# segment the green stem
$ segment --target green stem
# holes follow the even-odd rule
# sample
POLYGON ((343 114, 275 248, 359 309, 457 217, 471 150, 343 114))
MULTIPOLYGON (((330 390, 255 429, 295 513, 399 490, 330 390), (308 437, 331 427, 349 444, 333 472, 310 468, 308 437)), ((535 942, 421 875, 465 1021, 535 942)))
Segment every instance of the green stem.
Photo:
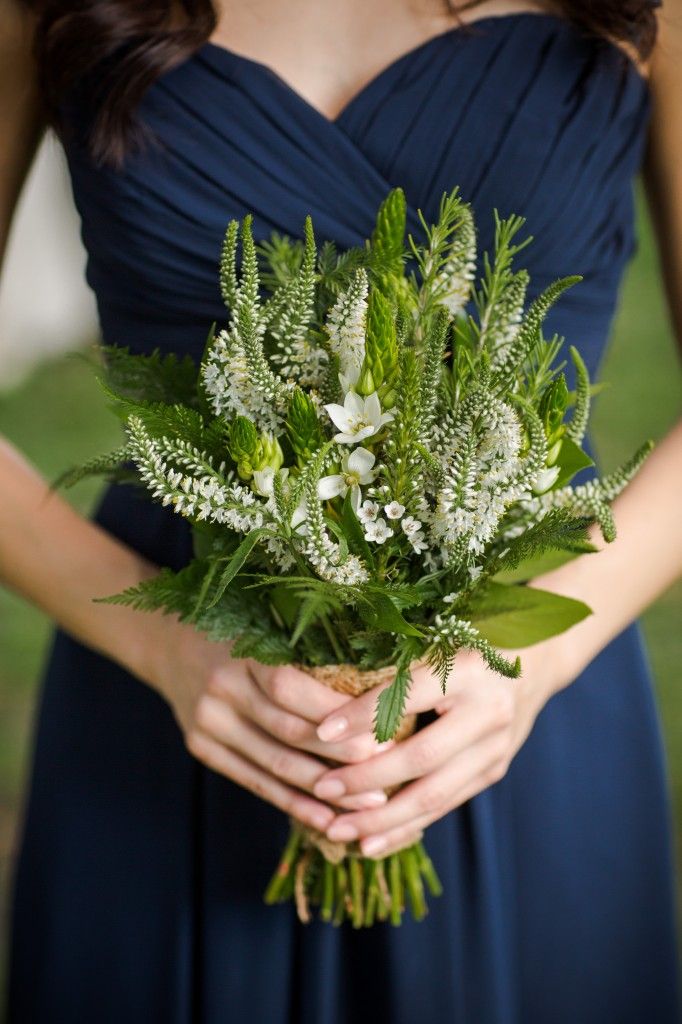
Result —
POLYGON ((363 870, 361 860, 357 857, 352 857, 349 866, 350 873, 352 900, 352 920, 354 928, 360 928, 363 923, 364 912, 363 903, 363 870))
POLYGON ((320 620, 333 648, 338 664, 345 664, 345 656, 338 642, 338 639, 335 634, 330 623, 327 615, 320 616, 320 620))
POLYGON ((434 866, 422 842, 420 840, 414 847, 420 871, 424 878, 431 895, 438 896, 442 895, 443 888, 434 866))
POLYGON ((334 887, 334 865, 325 859, 323 870, 323 888, 322 903, 320 915, 323 921, 331 921, 333 913, 334 887))
POLYGON ((283 891, 288 880, 294 877, 292 868, 298 853, 302 837, 300 831, 293 826, 278 866, 264 894, 264 899, 267 904, 273 904, 283 899, 283 891))
POLYGON ((389 873, 390 907, 390 916, 391 924, 395 926, 400 926, 404 899, 403 881, 401 874, 401 867, 399 857, 395 853, 390 855, 388 859, 389 873))
POLYGON ((425 902, 423 885, 421 879, 417 862, 413 848, 408 848, 401 851, 399 855, 403 869, 403 873, 414 918, 418 921, 422 920, 426 914, 427 910, 425 902))
POLYGON ((366 898, 365 903, 364 924, 367 928, 373 924, 376 912, 378 891, 376 877, 377 865, 376 861, 369 858, 365 860, 365 888, 366 898))
POLYGON ((340 925, 344 919, 346 912, 346 908, 345 901, 347 889, 347 873, 343 863, 339 863, 336 867, 336 906, 333 921, 333 925, 340 925))

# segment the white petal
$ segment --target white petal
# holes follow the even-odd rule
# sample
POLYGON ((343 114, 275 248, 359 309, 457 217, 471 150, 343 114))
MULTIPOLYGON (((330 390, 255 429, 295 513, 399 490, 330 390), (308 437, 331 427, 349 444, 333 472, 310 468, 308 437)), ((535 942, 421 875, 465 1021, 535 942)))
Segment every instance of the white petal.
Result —
POLYGON ((375 391, 365 399, 363 412, 367 419, 377 427, 380 425, 381 417, 381 408, 377 392, 375 391))
POLYGON ((372 468, 375 462, 375 455, 362 447, 358 447, 352 452, 348 458, 348 471, 357 476, 361 477, 368 473, 372 468))
POLYGON ((355 391, 349 391, 346 395, 344 401, 344 408, 347 416, 349 414, 354 417, 360 417, 364 414, 365 408, 365 404, 360 396, 355 391))
POLYGON ((348 430, 350 427, 350 419, 346 407, 333 403, 324 406, 333 423, 341 430, 348 430))
POLYGON ((335 497, 345 494, 347 489, 343 475, 330 475, 320 479, 318 483, 318 495, 321 500, 330 500, 335 497))
POLYGON ((361 488, 357 485, 353 485, 350 490, 350 498, 351 506, 356 516, 357 516, 359 510, 361 499, 361 488))

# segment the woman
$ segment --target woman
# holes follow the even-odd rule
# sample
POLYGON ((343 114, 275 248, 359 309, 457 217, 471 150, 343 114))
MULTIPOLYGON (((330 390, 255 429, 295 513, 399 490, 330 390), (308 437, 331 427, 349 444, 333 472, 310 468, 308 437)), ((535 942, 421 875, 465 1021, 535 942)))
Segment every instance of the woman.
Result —
MULTIPOLYGON (((58 497, 43 503, 45 485, 7 444, 0 453, 0 576, 58 622, 42 697, 30 794, 16 879, 9 1002, 12 1024, 80 1021, 407 1024, 557 1024, 674 1024, 678 1008, 669 811, 660 735, 648 672, 632 620, 679 574, 682 561, 679 515, 682 433, 667 437, 614 508, 620 537, 608 550, 545 576, 543 586, 587 601, 596 614, 569 633, 529 649, 517 686, 486 673, 475 656, 460 659, 445 702, 429 677, 414 682, 409 709, 431 713, 411 740, 378 751, 370 731, 374 695, 346 702, 301 673, 239 661, 172 619, 92 603, 91 597, 122 589, 190 555, 187 525, 118 486, 107 490, 93 524, 82 520, 58 497), (362 932, 298 923, 290 906, 264 907, 260 896, 288 827, 283 810, 340 838, 359 837, 367 854, 385 854, 429 827, 428 844, 446 889, 425 922, 362 932), (406 782, 402 791, 385 801, 383 787, 406 782)), ((655 218, 673 321, 682 339, 682 2, 666 0, 653 53, 656 16, 648 0, 532 4, 490 0, 453 10, 435 3, 290 1, 62 2, 4 13, 2 223, 5 230, 45 116, 59 120, 106 341, 145 350, 157 347, 198 355, 209 322, 223 319, 215 265, 225 222, 252 209, 260 237, 275 229, 295 235, 311 211, 318 235, 345 247, 364 239, 389 185, 403 185, 411 208, 434 214, 442 192, 458 183, 477 216, 483 250, 491 247, 492 208, 525 214, 534 242, 525 253, 535 293, 557 276, 579 272, 585 277, 552 311, 549 327, 579 344, 594 371, 608 334, 622 272, 633 250, 632 180, 642 162, 655 218)))

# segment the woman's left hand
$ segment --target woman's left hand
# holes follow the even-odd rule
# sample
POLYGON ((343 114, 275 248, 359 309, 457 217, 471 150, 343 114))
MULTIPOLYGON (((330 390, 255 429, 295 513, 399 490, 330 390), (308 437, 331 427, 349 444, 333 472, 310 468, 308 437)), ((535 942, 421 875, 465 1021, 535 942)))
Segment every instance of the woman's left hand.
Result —
MULTIPOLYGON (((325 832, 331 840, 348 841, 359 839, 364 855, 382 857, 415 841, 425 827, 503 777, 511 761, 528 736, 536 718, 549 697, 571 677, 564 670, 563 637, 557 637, 522 652, 522 676, 512 681, 490 671, 477 653, 465 651, 459 653, 444 696, 438 681, 428 668, 415 668, 406 710, 409 714, 435 709, 440 717, 387 751, 361 762, 329 770, 318 781, 313 790, 317 798, 333 803, 350 794, 406 784, 380 808, 337 815, 325 832)), ((321 740, 337 741, 371 729, 380 688, 375 688, 338 709, 322 721, 316 731, 321 740)))

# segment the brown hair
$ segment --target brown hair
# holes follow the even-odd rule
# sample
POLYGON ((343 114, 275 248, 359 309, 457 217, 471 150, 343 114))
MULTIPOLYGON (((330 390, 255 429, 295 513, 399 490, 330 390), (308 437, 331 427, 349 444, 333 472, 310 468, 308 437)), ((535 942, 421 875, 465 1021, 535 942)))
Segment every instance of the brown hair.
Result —
MULTIPOLYGON (((47 117, 58 131, 64 129, 60 116, 61 103, 71 91, 87 84, 88 101, 94 114, 88 142, 95 161, 119 164, 129 146, 141 137, 133 112, 145 91, 158 77, 192 55, 212 34, 218 22, 212 0, 23 0, 37 16, 34 45, 47 117)), ((557 0, 556 6, 567 19, 586 32, 630 44, 643 60, 650 54, 656 35, 655 0, 557 0)), ((480 0, 459 3, 447 2, 453 13, 478 6, 480 0)))

